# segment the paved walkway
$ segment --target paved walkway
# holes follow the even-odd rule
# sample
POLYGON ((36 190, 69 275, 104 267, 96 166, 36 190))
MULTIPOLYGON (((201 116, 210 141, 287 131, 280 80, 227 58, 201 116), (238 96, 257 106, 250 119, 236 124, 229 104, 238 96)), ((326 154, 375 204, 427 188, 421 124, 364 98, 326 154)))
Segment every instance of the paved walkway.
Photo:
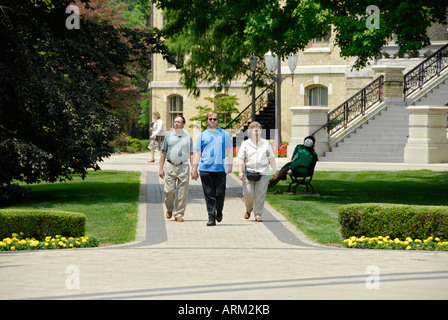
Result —
MULTIPOLYGON (((142 171, 137 241, 124 245, 84 249, 0 253, 0 299, 210 299, 214 300, 237 299, 285 299, 448 299, 448 256, 447 252, 366 250, 331 248, 314 244, 305 237, 281 215, 267 204, 263 214, 264 223, 243 219, 244 209, 241 184, 236 177, 229 175, 222 222, 213 227, 206 227, 207 217, 200 181, 191 181, 185 223, 179 223, 164 218, 163 182, 158 176, 158 163, 147 163, 148 154, 114 155, 102 164, 102 169, 142 171)), ((448 170, 448 164, 422 166, 395 164, 341 163, 319 162, 316 170, 410 170, 422 168, 433 170, 448 170)), ((285 160, 279 160, 280 167, 285 160)))

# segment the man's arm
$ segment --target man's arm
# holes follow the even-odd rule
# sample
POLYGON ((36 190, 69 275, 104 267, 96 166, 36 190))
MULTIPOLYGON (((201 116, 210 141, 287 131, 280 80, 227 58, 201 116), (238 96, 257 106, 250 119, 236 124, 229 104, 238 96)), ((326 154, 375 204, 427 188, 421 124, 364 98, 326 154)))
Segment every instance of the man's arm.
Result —
POLYGON ((229 148, 226 149, 227 157, 229 162, 229 166, 228 171, 229 174, 233 172, 233 147, 229 148))
MULTIPOLYGON (((190 161, 189 159, 191 167, 190 174, 190 178, 194 179, 193 178, 193 169, 194 153, 192 152, 190 152, 190 161)), ((197 179, 196 177, 195 181, 197 179)))
POLYGON ((192 167, 193 169, 194 154, 193 152, 190 152, 190 159, 189 160, 192 167))
POLYGON ((163 167, 164 169, 164 165, 167 153, 166 151, 161 151, 160 161, 159 166, 159 178, 160 176, 163 180, 164 179, 165 173, 163 167))
POLYGON ((193 180, 197 180, 198 178, 198 167, 200 162, 201 156, 201 152, 197 150, 193 158, 192 154, 191 156, 193 160, 192 162, 191 179, 193 180))

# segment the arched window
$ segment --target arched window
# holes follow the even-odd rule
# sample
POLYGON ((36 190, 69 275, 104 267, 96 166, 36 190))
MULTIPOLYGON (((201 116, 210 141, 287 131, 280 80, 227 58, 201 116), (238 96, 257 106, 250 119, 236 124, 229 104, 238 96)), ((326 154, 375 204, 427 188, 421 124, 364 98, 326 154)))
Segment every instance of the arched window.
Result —
POLYGON ((308 105, 311 106, 327 106, 328 104, 328 91, 326 87, 321 86, 317 86, 317 87, 310 88, 308 91, 308 105))
POLYGON ((169 129, 174 127, 174 121, 175 117, 179 115, 183 116, 183 100, 182 96, 176 95, 169 97, 168 102, 169 104, 168 109, 168 115, 169 119, 168 120, 170 125, 169 129))

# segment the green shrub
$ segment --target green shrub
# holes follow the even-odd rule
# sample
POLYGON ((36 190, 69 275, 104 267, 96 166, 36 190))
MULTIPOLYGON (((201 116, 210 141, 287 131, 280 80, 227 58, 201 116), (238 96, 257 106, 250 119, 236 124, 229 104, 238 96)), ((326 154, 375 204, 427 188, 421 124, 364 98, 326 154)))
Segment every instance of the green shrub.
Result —
POLYGON ((28 236, 38 239, 42 239, 48 236, 58 235, 78 237, 83 236, 85 232, 86 215, 82 213, 57 211, 32 210, 12 209, 0 210, 0 239, 6 238, 14 232, 22 232, 28 236))
POLYGON ((353 236, 359 237, 363 236, 368 237, 374 237, 380 235, 389 236, 392 238, 427 238, 431 236, 444 239, 448 239, 448 207, 438 206, 420 206, 391 204, 387 204, 365 203, 367 204, 353 204, 341 206, 338 213, 342 236, 346 238, 353 236))
POLYGON ((123 134, 118 136, 115 140, 111 142, 111 144, 114 148, 115 152, 123 152, 134 153, 140 151, 148 151, 147 149, 150 141, 149 139, 145 140, 142 140, 128 136, 127 136, 123 134))
POLYGON ((115 152, 124 152, 126 151, 126 147, 128 142, 125 135, 121 134, 122 135, 118 135, 111 143, 111 144, 113 147, 115 152))
POLYGON ((142 142, 138 139, 127 136, 126 138, 127 142, 126 151, 127 152, 133 153, 141 150, 142 148, 142 142))

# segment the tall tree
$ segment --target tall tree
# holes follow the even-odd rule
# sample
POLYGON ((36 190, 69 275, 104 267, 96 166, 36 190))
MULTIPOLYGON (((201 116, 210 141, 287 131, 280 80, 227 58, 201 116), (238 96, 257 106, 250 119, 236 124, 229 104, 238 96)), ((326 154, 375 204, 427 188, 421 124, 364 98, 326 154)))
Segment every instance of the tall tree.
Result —
MULTIPOLYGON (((113 84, 115 90, 120 94, 115 98, 110 99, 111 110, 118 119, 124 135, 138 137, 149 137, 149 121, 147 103, 148 85, 150 81, 151 68, 148 55, 144 65, 135 62, 127 65, 127 71, 132 77, 125 74, 115 73, 113 84), (142 113, 145 113, 145 119, 139 120, 142 113)), ((116 27, 127 27, 133 30, 149 30, 150 24, 151 6, 150 1, 144 0, 90 0, 89 5, 93 10, 81 8, 81 14, 87 17, 91 20, 109 23, 116 27)), ((126 38, 121 41, 127 42, 126 38)))
MULTIPOLYGON (((98 162, 110 155, 113 150, 109 143, 119 131, 117 119, 109 111, 111 107, 110 101, 117 92, 114 87, 114 79, 118 73, 132 78, 127 66, 135 64, 148 68, 148 58, 151 51, 166 54, 165 47, 154 32, 147 30, 135 30, 125 27, 115 27, 108 23, 94 20, 82 15, 77 26, 77 15, 66 8, 73 2, 69 0, 2 0, 0 14, 0 100, 0 204, 11 200, 18 188, 15 181, 30 183, 42 181, 52 182, 70 179, 73 174, 85 176, 89 168, 98 169, 98 162)), ((77 3, 89 9, 89 0, 82 0, 77 3)))
POLYGON ((425 29, 432 23, 446 23, 448 0, 433 1, 419 0, 394 1, 388 0, 332 0, 328 1, 312 0, 219 0, 215 1, 201 0, 158 0, 157 4, 168 17, 169 22, 162 30, 166 39, 170 42, 178 44, 176 50, 188 56, 181 72, 184 85, 194 94, 199 95, 198 82, 215 82, 218 90, 240 75, 250 76, 249 65, 249 58, 254 54, 261 57, 269 50, 283 57, 303 49, 312 39, 324 37, 330 24, 334 26, 336 33, 335 42, 341 49, 342 57, 357 57, 354 67, 358 69, 366 66, 369 60, 379 55, 382 46, 395 34, 401 53, 414 53, 430 43, 425 29))

